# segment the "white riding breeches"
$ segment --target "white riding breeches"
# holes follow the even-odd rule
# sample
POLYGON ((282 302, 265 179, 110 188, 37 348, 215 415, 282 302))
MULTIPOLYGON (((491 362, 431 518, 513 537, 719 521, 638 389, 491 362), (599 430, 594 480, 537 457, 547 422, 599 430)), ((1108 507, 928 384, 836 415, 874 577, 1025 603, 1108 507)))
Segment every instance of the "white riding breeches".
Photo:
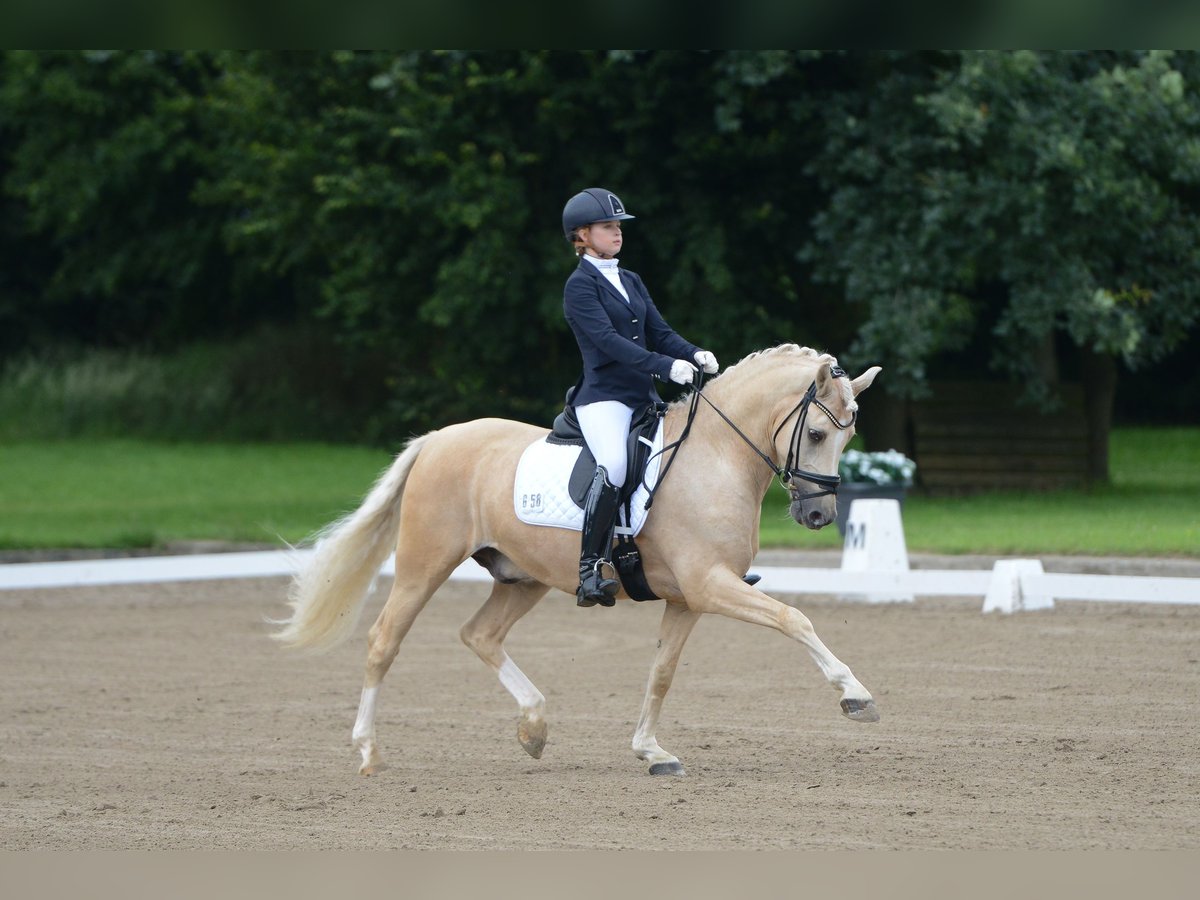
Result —
POLYGON ((627 473, 626 444, 634 409, 618 401, 599 401, 574 408, 587 445, 599 465, 607 470, 609 483, 617 487, 623 486, 627 473))

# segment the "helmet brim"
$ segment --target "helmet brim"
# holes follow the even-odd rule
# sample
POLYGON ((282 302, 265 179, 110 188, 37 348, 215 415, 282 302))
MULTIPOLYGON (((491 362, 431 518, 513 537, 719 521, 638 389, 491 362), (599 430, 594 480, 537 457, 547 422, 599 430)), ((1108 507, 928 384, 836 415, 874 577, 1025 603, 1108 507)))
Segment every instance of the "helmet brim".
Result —
POLYGON ((600 222, 617 221, 634 219, 636 217, 630 214, 621 214, 597 219, 576 227, 585 227, 588 225, 595 224, 600 222))

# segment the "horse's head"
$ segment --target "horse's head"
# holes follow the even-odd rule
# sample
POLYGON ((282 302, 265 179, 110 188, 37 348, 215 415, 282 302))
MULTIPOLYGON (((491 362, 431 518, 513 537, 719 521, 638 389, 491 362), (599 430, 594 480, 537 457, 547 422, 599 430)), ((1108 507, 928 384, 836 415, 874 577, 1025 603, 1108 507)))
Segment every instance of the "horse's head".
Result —
POLYGON ((777 459, 783 460, 783 477, 791 494, 790 514, 795 521, 813 530, 820 529, 836 519, 837 511, 838 464, 843 451, 854 434, 858 406, 855 398, 871 384, 881 369, 873 366, 852 380, 839 368, 834 356, 813 354, 804 370, 799 397, 794 394, 780 403, 773 417, 772 439, 777 459))

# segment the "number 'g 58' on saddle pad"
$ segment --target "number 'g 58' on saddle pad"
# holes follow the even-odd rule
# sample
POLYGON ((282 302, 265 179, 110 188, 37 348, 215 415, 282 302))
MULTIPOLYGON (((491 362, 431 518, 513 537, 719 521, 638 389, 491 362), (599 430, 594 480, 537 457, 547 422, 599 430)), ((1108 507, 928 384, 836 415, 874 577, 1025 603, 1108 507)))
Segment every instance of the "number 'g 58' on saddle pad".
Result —
MULTIPOLYGON (((540 438, 526 448, 518 464, 514 486, 514 510, 519 520, 528 524, 557 527, 580 531, 583 523, 583 509, 571 498, 568 485, 572 471, 583 448, 576 445, 552 443, 540 438)), ((651 446, 651 459, 646 468, 644 480, 641 473, 630 472, 627 479, 637 479, 638 485, 631 498, 632 528, 623 522, 618 525, 618 533, 638 535, 647 517, 645 502, 657 480, 662 448, 661 420, 651 446)), ((624 505, 620 516, 624 519, 624 505)))

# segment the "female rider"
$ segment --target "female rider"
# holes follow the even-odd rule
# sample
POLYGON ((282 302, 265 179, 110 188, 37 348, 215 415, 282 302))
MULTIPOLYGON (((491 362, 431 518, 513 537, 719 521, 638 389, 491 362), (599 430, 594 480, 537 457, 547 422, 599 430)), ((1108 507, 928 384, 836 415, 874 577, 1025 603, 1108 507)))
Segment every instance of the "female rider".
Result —
POLYGON ((615 193, 602 188, 588 188, 569 199, 562 212, 563 230, 580 260, 564 287, 564 312, 582 353, 583 373, 570 397, 585 440, 598 465, 585 501, 577 606, 613 606, 619 582, 604 576, 600 568, 611 565, 611 549, 620 491, 626 479, 626 439, 634 411, 657 399, 653 378, 686 384, 692 381, 697 365, 710 375, 719 371, 715 355, 694 345, 673 331, 658 311, 638 274, 620 268, 616 257, 622 247, 622 221, 633 219, 615 193))

